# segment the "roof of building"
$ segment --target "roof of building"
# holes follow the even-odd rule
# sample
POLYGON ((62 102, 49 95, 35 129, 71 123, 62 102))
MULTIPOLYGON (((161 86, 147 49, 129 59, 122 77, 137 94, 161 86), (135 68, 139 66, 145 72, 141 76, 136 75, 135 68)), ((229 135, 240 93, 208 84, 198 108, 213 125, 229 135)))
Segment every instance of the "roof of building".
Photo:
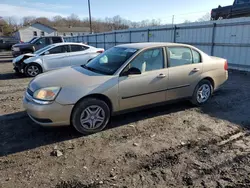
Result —
POLYGON ((90 32, 90 28, 88 27, 70 27, 72 26, 68 27, 52 27, 39 22, 35 22, 35 23, 26 26, 18 29, 18 30, 22 30, 31 26, 35 24, 39 24, 49 28, 56 31, 61 32, 90 32))
POLYGON ((15 31, 16 32, 20 30, 22 30, 34 25, 35 24, 39 24, 49 28, 56 31, 56 29, 52 27, 39 22, 36 22, 30 25, 25 26, 20 28, 15 31))
POLYGON ((90 28, 88 27, 53 27, 59 32, 90 32, 90 28))

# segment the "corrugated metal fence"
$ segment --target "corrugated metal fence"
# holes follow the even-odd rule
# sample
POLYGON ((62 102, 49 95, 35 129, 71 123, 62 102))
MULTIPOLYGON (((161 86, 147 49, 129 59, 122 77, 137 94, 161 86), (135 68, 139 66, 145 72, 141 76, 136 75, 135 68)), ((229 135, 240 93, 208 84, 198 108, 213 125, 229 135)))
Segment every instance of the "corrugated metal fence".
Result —
POLYGON ((65 41, 70 42, 83 42, 93 46, 107 49, 119 44, 142 42, 171 42, 191 44, 211 55, 221 57, 228 59, 229 65, 231 68, 250 71, 250 18, 236 18, 238 19, 222 20, 198 23, 180 24, 172 26, 171 25, 156 27, 135 29, 121 30, 110 32, 93 34, 82 36, 78 36, 65 38, 65 41))

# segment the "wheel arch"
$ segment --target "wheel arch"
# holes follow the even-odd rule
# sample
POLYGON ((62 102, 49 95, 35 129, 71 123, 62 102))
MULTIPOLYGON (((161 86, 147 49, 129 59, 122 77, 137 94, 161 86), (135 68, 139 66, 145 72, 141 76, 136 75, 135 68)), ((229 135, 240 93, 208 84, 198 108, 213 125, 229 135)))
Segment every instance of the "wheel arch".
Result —
POLYGON ((200 82, 204 80, 208 80, 212 85, 213 89, 215 88, 215 82, 212 78, 207 76, 208 77, 204 77, 204 78, 200 80, 200 82))
POLYGON ((23 69, 25 70, 26 67, 30 65, 37 65, 40 69, 42 74, 44 72, 42 67, 39 63, 33 62, 29 63, 24 63, 23 69))
POLYGON ((114 113, 113 112, 113 106, 111 100, 106 95, 100 94, 90 94, 88 95, 83 97, 76 102, 71 112, 70 118, 70 122, 72 122, 72 115, 77 105, 84 100, 88 98, 94 98, 104 101, 108 106, 110 110, 110 114, 114 113))

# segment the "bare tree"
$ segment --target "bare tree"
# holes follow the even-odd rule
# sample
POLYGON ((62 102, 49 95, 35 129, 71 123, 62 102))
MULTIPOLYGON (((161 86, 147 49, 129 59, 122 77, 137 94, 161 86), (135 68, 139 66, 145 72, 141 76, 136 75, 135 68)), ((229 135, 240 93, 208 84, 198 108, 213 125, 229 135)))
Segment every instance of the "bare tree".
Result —
POLYGON ((23 17, 23 21, 22 25, 25 26, 29 25, 34 23, 36 18, 33 16, 26 16, 28 17, 23 17))
POLYGON ((77 15, 72 13, 68 18, 67 16, 68 26, 80 26, 80 19, 77 15))
POLYGON ((206 14, 202 16, 202 17, 197 20, 197 22, 202 22, 209 21, 211 17, 209 13, 206 13, 206 14))

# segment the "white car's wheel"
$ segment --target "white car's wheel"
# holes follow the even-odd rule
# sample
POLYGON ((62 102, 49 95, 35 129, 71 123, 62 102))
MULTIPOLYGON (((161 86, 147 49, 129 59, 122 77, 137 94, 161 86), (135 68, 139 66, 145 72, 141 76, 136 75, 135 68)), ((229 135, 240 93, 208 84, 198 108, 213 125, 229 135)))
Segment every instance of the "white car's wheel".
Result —
POLYGON ((26 66, 24 71, 26 75, 27 76, 31 77, 35 77, 36 76, 42 72, 40 66, 36 64, 32 63, 26 66))

